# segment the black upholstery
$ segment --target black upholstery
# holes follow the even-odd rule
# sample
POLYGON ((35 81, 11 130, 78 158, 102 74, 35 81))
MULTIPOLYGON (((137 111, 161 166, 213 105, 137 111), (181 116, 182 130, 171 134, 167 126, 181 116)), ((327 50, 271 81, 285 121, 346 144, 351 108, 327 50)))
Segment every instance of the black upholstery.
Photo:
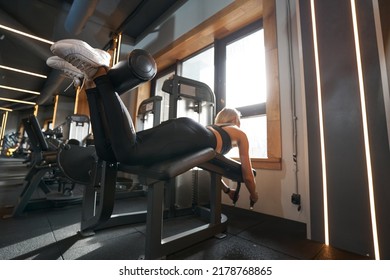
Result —
POLYGON ((155 76, 157 67, 155 62, 149 53, 144 50, 138 49, 134 49, 128 56, 126 60, 121 61, 112 67, 108 73, 111 81, 114 86, 115 90, 118 94, 122 94, 134 88, 144 82, 151 80, 155 76))
MULTIPOLYGON (((242 175, 241 164, 238 162, 232 159, 226 157, 220 154, 216 153, 215 157, 210 160, 206 162, 201 163, 198 167, 211 172, 214 172, 221 175, 222 176, 230 179, 237 182, 242 182, 244 181, 242 175)), ((254 169, 253 171, 254 175, 256 175, 256 171, 254 169)))
POLYGON ((83 185, 91 184, 93 179, 92 176, 93 171, 96 167, 98 159, 96 153, 95 146, 89 146, 85 147, 77 145, 66 144, 61 146, 58 151, 57 158, 57 163, 63 174, 69 179, 76 183, 85 184, 83 185))
POLYGON ((210 148, 172 158, 171 159, 145 166, 131 165, 120 165, 119 170, 159 180, 168 180, 181 174, 197 166, 214 158, 216 154, 214 150, 210 148))

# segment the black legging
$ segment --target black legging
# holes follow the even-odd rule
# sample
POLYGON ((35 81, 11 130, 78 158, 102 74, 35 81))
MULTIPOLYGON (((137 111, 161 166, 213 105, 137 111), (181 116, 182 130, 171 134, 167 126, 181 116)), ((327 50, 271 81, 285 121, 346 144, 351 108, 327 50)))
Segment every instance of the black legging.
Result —
POLYGON ((96 89, 87 89, 87 95, 90 106, 91 121, 93 130, 95 137, 95 143, 98 155, 102 158, 111 161, 114 159, 119 162, 132 165, 137 164, 148 164, 209 147, 216 148, 216 140, 214 134, 204 126, 189 118, 181 118, 169 120, 153 128, 135 133, 134 127, 130 115, 119 97, 115 92, 111 83, 108 77, 104 75, 95 79, 96 89), (104 135, 110 135, 108 140, 104 135))

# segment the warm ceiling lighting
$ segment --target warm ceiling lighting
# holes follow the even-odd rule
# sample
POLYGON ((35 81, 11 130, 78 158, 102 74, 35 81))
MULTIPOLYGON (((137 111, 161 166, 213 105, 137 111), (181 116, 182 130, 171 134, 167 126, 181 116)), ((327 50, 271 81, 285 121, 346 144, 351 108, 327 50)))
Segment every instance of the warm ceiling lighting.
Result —
POLYGON ((0 24, 0 28, 16 33, 20 35, 34 39, 48 44, 52 45, 54 42, 38 37, 21 31, 5 26, 0 24))
POLYGON ((11 112, 14 110, 8 108, 0 107, 0 110, 11 112))
POLYGON ((8 98, 0 97, 0 100, 12 102, 27 104, 32 105, 36 105, 36 103, 34 102, 26 101, 22 100, 12 99, 8 98))
POLYGON ((38 74, 36 73, 23 70, 19 69, 6 66, 2 65, 0 65, 0 68, 8 70, 13 71, 20 73, 26 74, 42 78, 47 78, 47 76, 45 75, 38 74))
POLYGON ((22 92, 29 93, 37 95, 40 95, 40 92, 27 90, 25 89, 18 88, 12 87, 1 85, 0 84, 0 88, 11 90, 22 92))

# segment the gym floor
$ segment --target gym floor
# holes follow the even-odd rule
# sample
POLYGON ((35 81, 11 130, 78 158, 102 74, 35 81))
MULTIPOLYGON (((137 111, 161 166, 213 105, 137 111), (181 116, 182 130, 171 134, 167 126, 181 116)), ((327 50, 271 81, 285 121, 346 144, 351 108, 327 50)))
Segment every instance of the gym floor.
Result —
MULTIPOLYGON (((3 218, 8 214, 12 213, 12 208, 21 192, 24 175, 27 173, 27 167, 18 160, 0 159, 0 260, 18 259, 65 260, 81 259, 86 260, 137 260, 144 254, 145 224, 139 224, 117 227, 98 231, 92 236, 83 238, 77 233, 80 226, 81 204, 77 204, 61 207, 27 211, 21 217, 3 218)), ((306 239, 306 224, 262 214, 251 211, 223 205, 223 212, 228 218, 228 227, 225 239, 212 238, 173 254, 166 257, 166 259, 181 260, 308 260, 318 259, 349 260, 367 259, 366 257, 327 246, 323 244, 306 239)), ((163 235, 170 235, 200 222, 190 217, 183 216, 165 221, 163 235)), ((145 197, 117 199, 114 212, 119 213, 142 209, 145 205, 145 197)))

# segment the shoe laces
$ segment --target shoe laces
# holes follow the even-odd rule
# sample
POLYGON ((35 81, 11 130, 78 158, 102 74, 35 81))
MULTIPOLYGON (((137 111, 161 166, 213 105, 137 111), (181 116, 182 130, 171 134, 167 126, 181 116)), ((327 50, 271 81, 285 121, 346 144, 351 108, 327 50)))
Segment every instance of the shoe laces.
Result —
POLYGON ((82 78, 82 80, 78 77, 74 77, 73 81, 64 89, 64 93, 69 90, 69 89, 72 85, 76 88, 81 87, 79 88, 83 88, 86 80, 85 78, 82 78))
MULTIPOLYGON (((85 73, 88 78, 91 76, 93 76, 96 72, 97 69, 89 63, 82 60, 78 57, 73 55, 68 55, 67 57, 67 61, 77 68, 81 71, 85 73)), ((85 74, 84 77, 85 79, 85 74)))

